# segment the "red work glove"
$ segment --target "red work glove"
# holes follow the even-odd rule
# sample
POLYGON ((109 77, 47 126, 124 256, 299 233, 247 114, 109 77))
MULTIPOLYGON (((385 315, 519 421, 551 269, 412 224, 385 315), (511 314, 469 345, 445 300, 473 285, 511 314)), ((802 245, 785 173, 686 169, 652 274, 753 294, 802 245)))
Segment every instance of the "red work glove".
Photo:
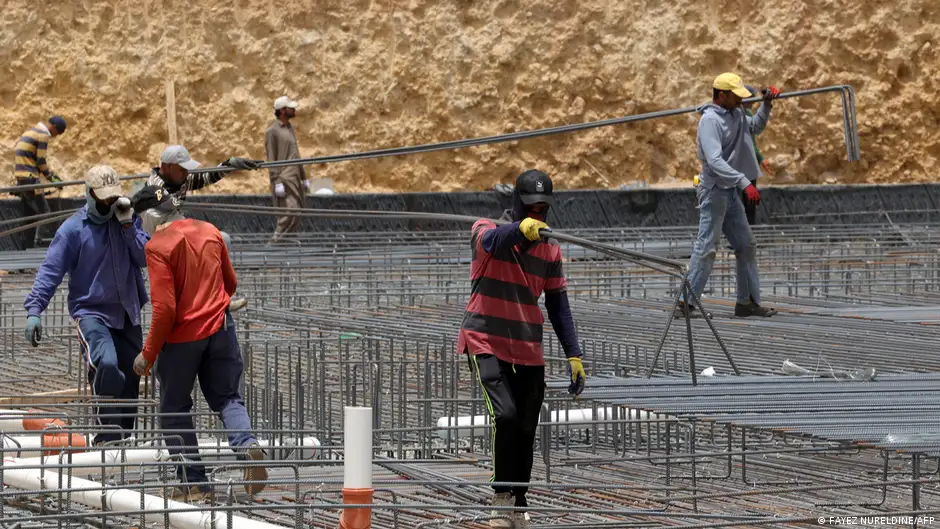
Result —
POLYGON ((752 184, 745 188, 744 193, 746 195, 746 199, 749 203, 756 204, 760 204, 760 195, 756 187, 752 184))
POLYGON ((765 88, 761 91, 765 101, 769 101, 778 97, 780 93, 779 89, 773 86, 768 86, 770 87, 765 88))
POLYGON ((762 169, 770 176, 774 176, 774 173, 770 166, 769 161, 765 159, 761 164, 762 169))

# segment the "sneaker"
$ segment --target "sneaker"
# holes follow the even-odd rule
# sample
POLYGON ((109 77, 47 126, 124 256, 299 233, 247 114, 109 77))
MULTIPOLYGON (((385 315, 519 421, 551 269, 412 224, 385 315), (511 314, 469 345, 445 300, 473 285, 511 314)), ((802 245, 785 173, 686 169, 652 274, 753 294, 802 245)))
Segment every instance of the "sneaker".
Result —
POLYGON ((736 303, 735 308, 735 317, 748 317, 752 316, 763 317, 771 317, 777 313, 776 309, 770 308, 765 308, 755 303, 751 302, 746 304, 736 303))
MULTIPOLYGON (((712 315, 710 312, 701 310, 697 307, 693 305, 689 305, 689 318, 700 318, 704 315, 711 319, 712 315)), ((683 301, 679 301, 674 313, 674 318, 686 318, 686 305, 683 301)))
MULTIPOLYGON (((513 513, 503 510, 490 512, 493 517, 499 516, 502 518, 496 518, 489 520, 489 526, 494 528, 511 529, 515 527, 514 520, 517 513, 513 513)), ((491 505, 495 507, 511 507, 515 506, 515 500, 510 492, 494 493, 491 505)))
MULTIPOLYGON (((268 472, 265 467, 256 465, 244 467, 244 472, 245 490, 247 494, 252 495, 259 493, 265 488, 266 484, 265 482, 268 478, 268 472), (248 482, 258 482, 256 483, 246 483, 248 482)), ((265 455, 260 445, 256 443, 251 443, 245 452, 245 456, 248 461, 264 461, 265 455)))
POLYGON ((182 487, 174 487, 170 489, 165 489, 160 492, 159 497, 165 497, 169 494, 168 499, 179 502, 188 503, 196 503, 210 500, 213 494, 213 490, 209 488, 201 488, 198 486, 193 486, 188 488, 182 487))
POLYGON ((245 308, 248 302, 246 298, 241 296, 237 297, 233 296, 230 301, 230 305, 229 308, 230 312, 236 312, 245 308))

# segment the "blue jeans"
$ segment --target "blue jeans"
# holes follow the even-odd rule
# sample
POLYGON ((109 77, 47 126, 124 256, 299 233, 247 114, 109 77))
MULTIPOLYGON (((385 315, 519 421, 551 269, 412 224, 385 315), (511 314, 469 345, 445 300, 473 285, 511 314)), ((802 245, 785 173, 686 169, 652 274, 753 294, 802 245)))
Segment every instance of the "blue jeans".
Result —
MULTIPOLYGON (((129 316, 125 315, 124 329, 111 329, 100 319, 93 317, 83 317, 78 322, 80 346, 88 368, 88 380, 95 396, 126 400, 138 400, 140 377, 133 372, 133 361, 142 348, 143 340, 141 327, 132 325, 129 316)), ((95 410, 102 432, 97 434, 94 440, 95 444, 118 440, 130 436, 135 426, 137 405, 98 405, 95 410)))
POLYGON ((719 241, 720 231, 724 233, 735 252, 736 262, 737 296, 738 303, 760 303, 760 291, 756 253, 757 245, 747 219, 740 191, 736 188, 722 189, 715 187, 708 189, 699 186, 697 190, 700 207, 700 220, 698 237, 695 242, 689 266, 689 278, 694 294, 700 298, 712 271, 719 241))
POLYGON ((191 413, 193 403, 191 396, 197 376, 201 390, 210 409, 219 414, 228 433, 229 446, 234 450, 257 441, 251 431, 250 420, 238 388, 243 369, 243 363, 235 333, 235 327, 230 315, 226 314, 224 327, 208 338, 197 342, 166 343, 155 366, 160 385, 160 426, 168 431, 165 442, 171 455, 183 454, 186 459, 197 463, 184 467, 178 467, 177 473, 180 479, 191 485, 207 483, 205 467, 198 463, 201 459, 196 448, 197 440, 191 413))

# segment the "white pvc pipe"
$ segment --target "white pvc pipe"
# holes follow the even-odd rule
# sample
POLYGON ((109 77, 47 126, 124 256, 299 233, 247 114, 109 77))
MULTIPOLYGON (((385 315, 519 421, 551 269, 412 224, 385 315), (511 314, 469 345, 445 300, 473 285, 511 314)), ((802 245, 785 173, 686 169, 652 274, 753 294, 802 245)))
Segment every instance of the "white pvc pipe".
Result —
MULTIPOLYGON (((57 455, 19 459, 20 464, 33 466, 66 464, 76 466, 71 469, 72 475, 85 476, 100 473, 103 465, 105 472, 117 471, 122 466, 143 465, 170 460, 170 454, 164 447, 151 444, 145 446, 116 449, 100 450, 78 453, 73 453, 70 461, 66 455, 61 456, 57 455)), ((202 457, 213 457, 232 452, 227 443, 210 440, 199 441, 199 452, 202 457)), ((318 449, 319 441, 312 437, 302 438, 301 454, 318 449)), ((270 446, 269 441, 260 441, 261 446, 270 446)), ((34 452, 38 452, 38 438, 31 438, 37 442, 34 452)), ((288 448, 286 444, 273 446, 288 448)))
MULTIPOLYGON (((487 415, 476 415, 476 416, 442 417, 437 421, 437 436, 443 439, 465 438, 470 436, 483 437, 490 435, 488 426, 491 418, 487 415), (447 429, 455 426, 459 428, 453 429, 447 429)), ((614 420, 613 408, 607 408, 598 408, 596 418, 592 409, 582 409, 560 410, 552 412, 549 419, 550 423, 559 425, 584 423, 594 421, 614 420)), ((620 420, 667 420, 674 419, 674 417, 627 408, 620 408, 620 420)))
MULTIPOLYGON (((272 442, 264 439, 257 442, 263 447, 271 447, 275 449, 292 450, 298 455, 295 459, 312 459, 316 457, 321 446, 320 441, 315 437, 306 437, 301 439, 299 444, 295 444, 292 439, 286 439, 283 444, 276 441, 272 442)), ((226 441, 203 440, 198 443, 201 456, 215 456, 220 454, 220 452, 228 454, 233 452, 226 441)))
POLYGON ((344 440, 344 489, 372 489, 372 409, 368 407, 347 407, 344 410, 345 417, 344 440))
MULTIPOLYGON (((164 521, 164 515, 161 511, 166 508, 176 511, 168 514, 170 526, 176 529, 211 529, 215 527, 228 527, 229 522, 227 513, 215 511, 207 512, 204 506, 196 506, 126 489, 103 490, 100 483, 76 477, 59 476, 56 472, 46 471, 41 476, 41 469, 22 469, 23 461, 13 458, 5 458, 3 462, 5 483, 12 487, 27 490, 58 490, 60 478, 64 487, 72 489, 71 500, 89 507, 117 513, 143 510, 145 520, 161 525, 164 521)), ((283 527, 234 515, 231 520, 231 528, 236 529, 283 529, 283 527)))
POLYGON ((47 413, 26 411, 27 410, 4 409, 0 409, 0 432, 6 433, 27 431, 25 423, 28 419, 39 419, 43 422, 51 422, 56 420, 47 413))
POLYGON ((37 431, 35 435, 5 435, 1 436, 3 450, 8 453, 14 452, 21 455, 53 451, 60 451, 69 449, 69 446, 50 445, 48 441, 49 436, 64 435, 67 439, 72 435, 74 450, 84 450, 87 444, 80 444, 74 441, 84 441, 84 438, 75 434, 70 434, 66 431, 53 429, 45 431, 37 431), (46 442, 43 441, 43 437, 46 437, 46 442))

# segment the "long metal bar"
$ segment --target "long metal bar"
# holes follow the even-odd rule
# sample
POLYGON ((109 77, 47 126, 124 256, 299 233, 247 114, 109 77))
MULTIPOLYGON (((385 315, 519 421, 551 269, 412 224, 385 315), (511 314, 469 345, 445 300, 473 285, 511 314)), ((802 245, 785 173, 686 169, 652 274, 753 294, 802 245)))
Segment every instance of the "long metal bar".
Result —
MULTIPOLYGON (((549 135, 580 131, 696 112, 698 107, 687 107, 678 109, 660 111, 590 122, 496 135, 492 136, 412 146, 373 150, 364 152, 315 157, 287 161, 262 163, 261 168, 267 168, 341 162, 393 156, 398 156, 464 148, 496 143, 515 141, 549 135)), ((781 93, 777 99, 783 99, 835 92, 839 92, 842 98, 844 131, 849 161, 856 161, 860 159, 854 101, 854 92, 850 85, 836 85, 827 87, 781 93)), ((35 189, 56 188, 84 184, 82 180, 55 183, 39 184, 0 188, 0 193, 12 193, 35 189)), ((231 172, 233 168, 223 167, 209 167, 195 170, 193 174, 200 174, 218 172, 231 172)), ((135 175, 123 176, 121 180, 129 180, 147 178, 150 173, 140 173, 135 175)), ((745 102, 757 102, 762 98, 750 98, 745 102)))

